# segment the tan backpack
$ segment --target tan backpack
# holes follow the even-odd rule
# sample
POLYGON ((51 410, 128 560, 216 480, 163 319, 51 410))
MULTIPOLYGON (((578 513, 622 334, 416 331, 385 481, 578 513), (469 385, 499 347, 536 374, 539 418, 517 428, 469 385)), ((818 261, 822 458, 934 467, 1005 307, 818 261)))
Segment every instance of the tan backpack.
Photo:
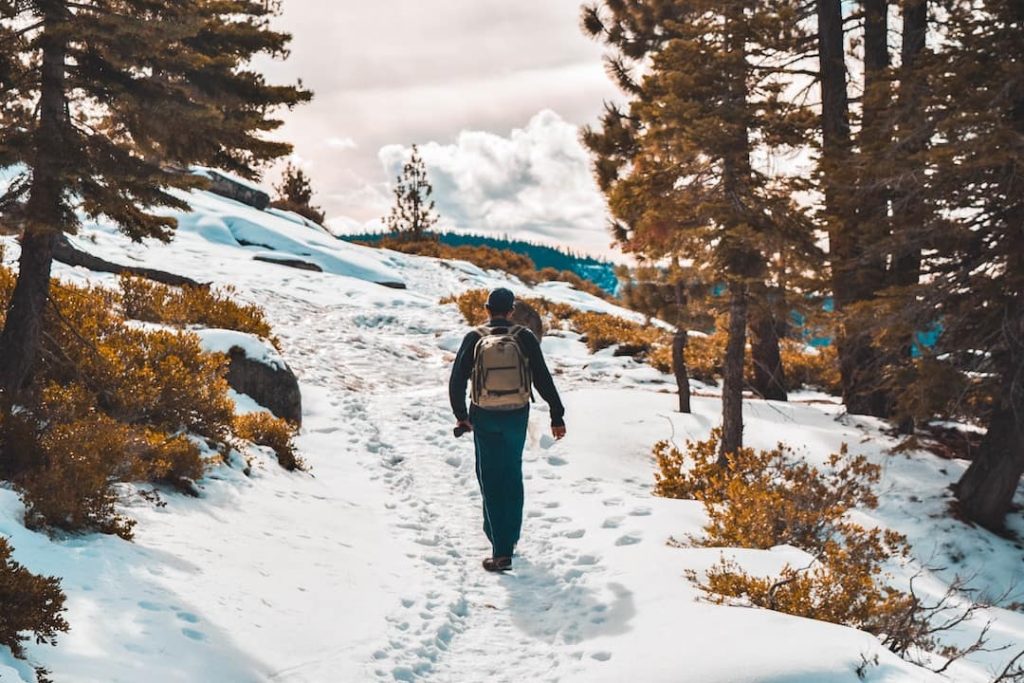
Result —
POLYGON ((524 328, 518 324, 507 327, 495 327, 483 326, 476 329, 481 336, 475 348, 471 395, 472 402, 479 407, 490 410, 514 410, 528 406, 532 396, 532 384, 528 361, 517 340, 517 336, 524 328))

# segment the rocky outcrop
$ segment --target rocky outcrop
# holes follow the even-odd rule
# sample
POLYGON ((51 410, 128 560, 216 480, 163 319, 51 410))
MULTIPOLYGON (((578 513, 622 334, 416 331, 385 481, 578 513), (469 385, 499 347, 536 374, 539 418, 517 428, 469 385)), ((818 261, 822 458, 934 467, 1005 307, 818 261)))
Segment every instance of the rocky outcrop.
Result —
POLYGON ((296 375, 285 362, 269 363, 247 357, 245 349, 235 346, 228 350, 229 364, 227 378, 229 385, 237 392, 247 395, 278 417, 286 419, 296 424, 301 424, 302 414, 301 393, 296 375))
POLYGON ((542 318, 535 308, 529 304, 522 301, 517 301, 512 314, 510 318, 512 322, 528 328, 535 334, 538 339, 542 339, 544 331, 542 318))
POLYGON ((323 272, 323 269, 317 264, 294 257, 263 254, 253 256, 254 260, 264 262, 315 272, 323 272))
POLYGON ((238 181, 218 172, 213 169, 205 169, 203 175, 208 179, 209 183, 207 190, 214 193, 253 207, 262 211, 270 205, 270 195, 257 188, 238 181))

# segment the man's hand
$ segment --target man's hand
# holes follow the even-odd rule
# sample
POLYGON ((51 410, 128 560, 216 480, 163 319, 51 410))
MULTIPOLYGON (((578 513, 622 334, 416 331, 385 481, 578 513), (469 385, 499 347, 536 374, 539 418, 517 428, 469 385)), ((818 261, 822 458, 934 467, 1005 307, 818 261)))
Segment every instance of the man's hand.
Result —
POLYGON ((566 428, 563 424, 562 426, 552 426, 551 432, 553 436, 556 440, 560 440, 566 436, 566 428))
POLYGON ((468 420, 461 420, 457 422, 456 429, 466 432, 472 432, 473 428, 471 422, 468 420))

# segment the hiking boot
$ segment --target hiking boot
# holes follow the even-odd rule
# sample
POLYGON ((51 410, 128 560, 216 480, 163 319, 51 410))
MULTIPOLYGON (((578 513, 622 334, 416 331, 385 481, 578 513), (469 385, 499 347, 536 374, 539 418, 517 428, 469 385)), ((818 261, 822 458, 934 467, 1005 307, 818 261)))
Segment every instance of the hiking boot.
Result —
POLYGON ((512 565, 512 558, 507 556, 501 557, 493 557, 484 559, 482 563, 484 569, 489 572, 502 572, 510 570, 512 565))

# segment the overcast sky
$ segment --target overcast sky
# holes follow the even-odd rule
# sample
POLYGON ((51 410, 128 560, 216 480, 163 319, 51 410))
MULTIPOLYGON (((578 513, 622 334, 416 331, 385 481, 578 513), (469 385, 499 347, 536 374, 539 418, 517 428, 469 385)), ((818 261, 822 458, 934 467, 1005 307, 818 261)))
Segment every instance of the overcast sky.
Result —
POLYGON ((606 252, 609 243, 603 201, 592 180, 585 153, 579 144, 577 126, 595 121, 605 100, 617 96, 601 65, 601 48, 580 33, 578 21, 580 0, 286 0, 279 26, 293 34, 292 55, 286 63, 260 66, 274 82, 300 79, 315 92, 314 102, 287 114, 283 137, 294 143, 296 156, 312 176, 318 199, 335 228, 378 227, 391 202, 389 186, 409 144, 419 143, 428 166, 445 226, 554 241, 592 252, 606 252))

